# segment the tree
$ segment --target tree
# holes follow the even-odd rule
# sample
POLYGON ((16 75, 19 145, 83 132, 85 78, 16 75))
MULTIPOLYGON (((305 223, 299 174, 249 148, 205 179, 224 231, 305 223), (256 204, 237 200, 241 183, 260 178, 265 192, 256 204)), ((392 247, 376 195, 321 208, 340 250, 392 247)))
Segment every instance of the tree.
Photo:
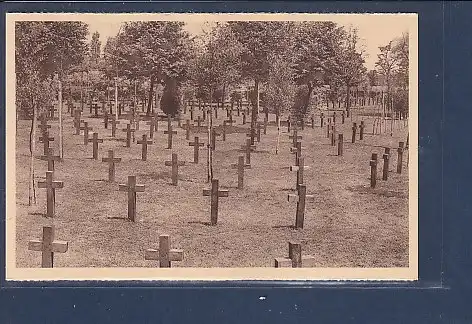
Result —
POLYGON ((269 73, 270 58, 272 54, 283 52, 286 46, 289 42, 291 33, 293 29, 293 23, 281 21, 232 21, 226 24, 242 47, 240 55, 241 65, 241 75, 243 79, 254 81, 254 88, 256 95, 256 104, 253 108, 251 122, 253 128, 257 120, 257 114, 260 108, 259 91, 261 83, 267 80, 269 73))

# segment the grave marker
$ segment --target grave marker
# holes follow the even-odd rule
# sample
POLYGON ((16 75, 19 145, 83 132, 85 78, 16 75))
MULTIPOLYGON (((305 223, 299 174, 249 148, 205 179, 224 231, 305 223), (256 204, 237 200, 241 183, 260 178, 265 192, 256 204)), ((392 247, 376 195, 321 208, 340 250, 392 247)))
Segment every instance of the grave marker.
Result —
POLYGON ((304 184, 299 184, 298 192, 297 196, 296 194, 289 194, 288 197, 288 201, 290 202, 294 201, 297 202, 296 219, 295 224, 295 228, 303 228, 304 222, 305 206, 306 200, 314 201, 314 196, 312 195, 307 195, 306 192, 306 185, 304 184))
POLYGON ((338 134, 338 144, 337 155, 339 156, 343 156, 343 134, 338 134))
POLYGON ((297 172, 296 187, 297 192, 299 189, 299 185, 304 183, 304 169, 308 169, 308 166, 305 166, 304 163, 304 159, 301 155, 298 159, 298 165, 292 166, 290 166, 290 171, 295 171, 297 172))
POLYGON ((54 226, 43 226, 42 236, 42 240, 30 240, 28 243, 28 250, 35 251, 41 251, 42 255, 41 268, 53 268, 54 262, 54 253, 63 253, 67 252, 68 248, 68 242, 55 240, 54 236, 54 226))
POLYGON ((163 133, 168 135, 168 144, 167 149, 171 149, 172 147, 173 138, 173 134, 177 134, 177 131, 173 131, 172 129, 172 125, 170 122, 168 125, 168 130, 163 133))
POLYGON ((84 131, 84 145, 88 145, 89 139, 89 131, 93 130, 93 128, 88 126, 88 122, 84 122, 82 127, 79 128, 84 131))
POLYGON ((116 120, 117 119, 113 116, 111 119, 110 124, 111 122, 112 128, 112 137, 115 137, 116 135, 116 125, 120 123, 120 121, 116 120))
POLYGON ((404 150, 404 142, 399 142, 399 146, 397 149, 398 156, 397 159, 397 173, 400 174, 401 174, 402 170, 403 150, 404 150))
POLYGON ((363 140, 364 132, 365 125, 363 120, 362 122, 361 120, 361 123, 359 129, 360 129, 359 134, 359 140, 363 140))
POLYGON ((80 131, 81 115, 81 111, 79 109, 75 109, 74 112, 74 119, 75 135, 80 135, 80 131))
POLYGON ((47 154, 42 156, 40 156, 40 159, 48 162, 48 171, 54 171, 54 161, 61 161, 61 160, 60 156, 54 156, 53 153, 53 148, 48 148, 47 154))
POLYGON ((130 147, 131 145, 131 136, 135 131, 135 130, 131 128, 131 124, 127 124, 126 129, 122 129, 123 132, 126 132, 126 147, 130 147))
POLYGON ((299 159, 302 153, 302 149, 301 142, 298 141, 296 144, 296 147, 292 147, 290 148, 290 152, 293 154, 295 154, 295 165, 298 166, 299 164, 299 159))
POLYGON ((114 156, 114 152, 111 148, 109 151, 108 149, 108 157, 106 158, 102 158, 102 162, 108 162, 109 168, 108 177, 108 181, 110 182, 114 182, 115 180, 115 163, 121 162, 121 158, 115 158, 114 156))
POLYGON ((136 215, 136 193, 139 192, 144 192, 146 186, 142 185, 136 184, 136 176, 128 176, 128 184, 119 184, 119 191, 127 191, 128 193, 128 219, 133 222, 135 221, 136 215))
POLYGON ((238 171, 238 189, 243 189, 244 183, 244 169, 247 168, 251 168, 251 165, 249 164, 245 164, 244 161, 244 156, 239 156, 238 160, 238 164, 233 164, 232 163, 231 168, 239 170, 238 171))
POLYGON ((49 144, 49 142, 54 141, 54 139, 53 137, 49 137, 49 133, 47 130, 39 139, 40 142, 43 143, 43 154, 46 155, 48 154, 49 144))
POLYGON ((171 178, 172 180, 172 185, 177 186, 178 182, 178 167, 180 166, 184 166, 186 162, 182 161, 178 161, 178 156, 176 153, 172 153, 172 160, 170 161, 165 161, 165 165, 167 166, 171 166, 172 168, 171 178))
POLYGON ((352 130, 352 143, 355 143, 357 128, 357 123, 353 123, 352 130))
POLYGON ((199 142, 199 137, 195 137, 194 140, 194 142, 190 142, 189 145, 194 147, 194 163, 198 163, 199 161, 199 148, 204 146, 204 144, 203 142, 199 142))
POLYGON ((219 197, 228 197, 228 190, 219 190, 219 182, 217 179, 213 179, 211 189, 204 189, 203 192, 203 196, 210 196, 211 206, 211 225, 215 225, 217 224, 218 214, 218 209, 219 197))
POLYGON ((251 163, 251 151, 254 151, 256 146, 252 145, 251 144, 250 138, 246 140, 246 145, 241 146, 241 150, 238 151, 240 152, 244 152, 246 155, 246 164, 250 165, 251 163))
POLYGON ((384 181, 388 180, 389 164, 390 152, 390 148, 386 147, 385 146, 385 151, 383 155, 384 164, 383 165, 382 180, 384 181))
POLYGON ((221 135, 218 133, 217 133, 215 128, 214 127, 211 131, 211 149, 214 151, 216 148, 216 137, 221 135))
POLYGON ((186 140, 189 140, 190 134, 190 121, 188 118, 186 121, 186 140))
POLYGON ((154 260, 159 261, 159 268, 171 268, 171 261, 183 261, 183 251, 180 249, 170 249, 171 244, 169 235, 159 235, 159 250, 153 249, 147 249, 145 252, 145 260, 154 260))
POLYGON ((370 159, 371 175, 370 179, 371 187, 371 188, 375 188, 376 184, 377 170, 377 153, 372 153, 371 160, 370 159))
POLYGON ((294 268, 310 267, 314 266, 315 258, 310 255, 302 256, 301 243, 295 242, 289 242, 289 255, 287 259, 287 257, 281 258, 275 258, 275 268, 285 268, 283 267, 294 268))
POLYGON ((108 125, 109 119, 108 111, 106 110, 104 110, 104 125, 105 129, 108 129, 108 125))
POLYGON ((296 147, 296 143, 303 138, 302 137, 301 135, 298 135, 298 131, 296 127, 293 131, 293 135, 289 135, 289 139, 292 139, 292 146, 295 147, 296 147))
POLYGON ((46 181, 42 181, 38 182, 38 188, 44 188, 46 189, 47 197, 47 217, 54 217, 55 213, 55 189, 59 189, 63 188, 63 182, 61 181, 55 181, 53 180, 54 172, 52 171, 47 171, 46 174, 46 181))
POLYGON ((320 115, 321 128, 325 127, 324 126, 324 115, 322 112, 320 115))
POLYGON ((99 139, 98 137, 98 133, 94 132, 96 133, 93 133, 93 138, 88 140, 88 142, 92 142, 93 144, 93 159, 96 160, 98 159, 98 149, 99 143, 103 143, 103 139, 99 139))
POLYGON ((145 134, 142 135, 142 140, 138 140, 137 143, 138 144, 142 145, 142 161, 146 161, 147 159, 147 157, 148 145, 152 145, 153 142, 147 140, 147 135, 145 134))

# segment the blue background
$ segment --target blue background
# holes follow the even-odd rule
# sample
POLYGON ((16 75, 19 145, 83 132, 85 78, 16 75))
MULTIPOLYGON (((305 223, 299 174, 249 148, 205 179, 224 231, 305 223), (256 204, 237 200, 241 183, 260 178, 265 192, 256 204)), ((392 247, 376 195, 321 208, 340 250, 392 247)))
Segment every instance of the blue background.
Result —
MULTIPOLYGON (((55 11, 109 12, 146 11, 244 12, 251 11, 280 12, 419 12, 419 226, 420 280, 416 283, 321 283, 311 282, 304 285, 289 283, 216 283, 175 284, 82 282, 40 283, 7 283, 4 279, 4 238, 1 246, 0 291, 0 323, 93 323, 104 322, 123 323, 156 322, 164 323, 185 322, 239 323, 244 322, 268 323, 294 321, 330 323, 472 323, 471 298, 471 242, 472 224, 469 210, 472 157, 470 130, 472 111, 470 106, 472 50, 472 3, 413 2, 369 2, 315 3, 275 2, 180 3, 101 3, 92 4, 38 3, 2 4, 1 33, 5 33, 5 11, 22 11, 28 12, 55 11)), ((1 223, 1 234, 5 231, 5 213, 3 208, 1 223)), ((2 181, 1 204, 5 206, 4 181, 2 181)), ((2 86, 0 92, 3 106, 5 106, 5 90, 2 86)), ((0 126, 5 129, 3 109, 0 126)), ((1 69, 6 70, 2 59, 1 69)), ((2 43, 2 55, 6 51, 2 43)), ((4 142, 0 153, 4 154, 4 142)), ((4 180, 4 165, 1 174, 4 180)))

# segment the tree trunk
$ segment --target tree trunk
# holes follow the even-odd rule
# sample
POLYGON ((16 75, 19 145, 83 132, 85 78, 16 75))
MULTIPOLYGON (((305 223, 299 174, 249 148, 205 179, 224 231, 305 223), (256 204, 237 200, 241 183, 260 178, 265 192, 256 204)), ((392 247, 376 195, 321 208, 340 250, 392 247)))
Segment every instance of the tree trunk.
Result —
POLYGON ((350 85, 348 84, 345 86, 347 87, 346 102, 346 111, 347 115, 350 115, 350 85))
MULTIPOLYGON (((255 86, 254 90, 255 94, 255 105, 253 105, 251 120, 251 129, 255 129, 256 127, 257 120, 259 109, 259 80, 256 79, 255 82, 255 86)), ((251 137, 251 145, 254 145, 254 137, 251 137)))
POLYGON ((116 122, 119 118, 119 114, 118 101, 118 77, 116 77, 115 82, 115 114, 116 122))
POLYGON ((278 112, 276 116, 277 127, 277 131, 276 146, 275 154, 276 154, 277 156, 279 147, 280 141, 280 120, 278 112))
MULTIPOLYGON (((213 178, 213 157, 211 145, 211 140, 212 126, 213 128, 212 121, 213 114, 212 109, 212 102, 213 90, 210 90, 210 105, 208 110, 207 111, 207 116, 208 120, 207 127, 207 139, 208 143, 207 148, 207 157, 208 155, 207 164, 208 173, 207 176, 207 182, 211 182, 213 178)), ((205 109, 205 105, 204 108, 202 109, 205 109)))
POLYGON ((156 79, 154 75, 151 75, 150 80, 150 86, 147 103, 147 110, 146 115, 149 116, 151 115, 152 109, 152 103, 154 88, 155 81, 156 79))
POLYGON ((304 97, 303 105, 302 109, 303 108, 302 112, 304 117, 306 113, 307 113, 310 101, 310 100, 314 87, 311 81, 307 83, 308 91, 308 92, 305 98, 304 97))
POLYGON ((62 80, 59 79, 59 86, 58 101, 58 105, 59 125, 59 144, 58 142, 59 148, 59 153, 60 159, 63 159, 64 155, 63 154, 63 132, 62 113, 63 106, 62 93, 62 80))

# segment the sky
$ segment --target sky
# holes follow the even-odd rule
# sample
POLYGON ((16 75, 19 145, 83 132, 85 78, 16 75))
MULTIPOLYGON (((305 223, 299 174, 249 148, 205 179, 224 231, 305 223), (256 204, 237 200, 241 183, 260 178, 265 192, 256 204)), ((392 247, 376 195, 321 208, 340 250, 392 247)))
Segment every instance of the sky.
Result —
POLYGON ((90 37, 97 30, 100 34, 100 39, 104 45, 108 37, 115 36, 118 32, 122 23, 126 21, 135 20, 180 20, 186 23, 185 29, 192 35, 200 34, 205 26, 209 22, 213 22, 218 20, 270 20, 274 19, 281 20, 328 20, 336 22, 340 25, 347 27, 351 26, 358 29, 358 34, 365 50, 366 67, 370 70, 375 68, 375 64, 379 50, 379 46, 384 46, 391 40, 402 35, 402 33, 409 31, 412 35, 412 29, 416 29, 417 23, 416 16, 401 14, 347 14, 325 15, 311 15, 305 14, 293 16, 294 15, 268 15, 262 19, 259 14, 256 19, 254 15, 250 15, 240 16, 236 19, 234 19, 235 15, 228 15, 210 14, 202 15, 190 14, 178 15, 172 14, 155 16, 155 15, 142 16, 132 15, 128 16, 114 14, 112 18, 109 14, 105 17, 88 16, 81 20, 89 24, 90 37))

